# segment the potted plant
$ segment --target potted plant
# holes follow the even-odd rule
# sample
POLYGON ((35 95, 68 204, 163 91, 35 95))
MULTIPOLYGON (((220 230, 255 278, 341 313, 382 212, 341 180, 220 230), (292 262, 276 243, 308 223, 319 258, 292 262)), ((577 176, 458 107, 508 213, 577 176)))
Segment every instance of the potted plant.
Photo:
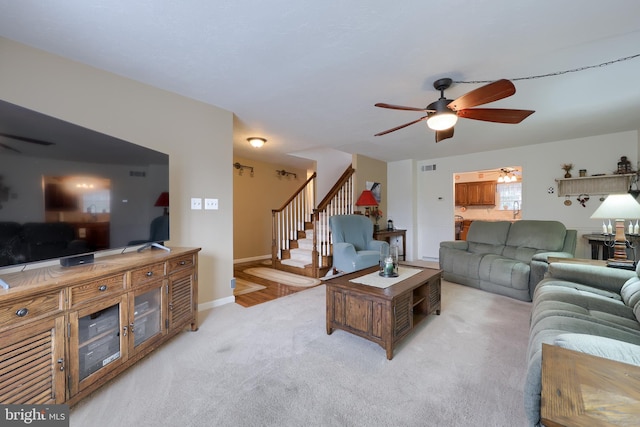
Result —
POLYGON ((563 164, 561 168, 565 171, 564 179, 565 178, 571 178, 572 174, 571 176, 570 172, 573 168, 573 164, 569 163, 570 164, 563 164))

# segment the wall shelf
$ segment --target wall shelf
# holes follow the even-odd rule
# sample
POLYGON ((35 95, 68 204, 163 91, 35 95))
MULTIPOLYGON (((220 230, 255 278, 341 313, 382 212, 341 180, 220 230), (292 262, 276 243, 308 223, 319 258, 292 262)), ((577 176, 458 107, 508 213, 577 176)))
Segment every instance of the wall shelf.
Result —
POLYGON ((596 176, 556 179, 558 186, 558 197, 577 196, 582 194, 595 195, 607 195, 617 193, 626 193, 636 175, 634 172, 629 174, 620 174, 596 176))

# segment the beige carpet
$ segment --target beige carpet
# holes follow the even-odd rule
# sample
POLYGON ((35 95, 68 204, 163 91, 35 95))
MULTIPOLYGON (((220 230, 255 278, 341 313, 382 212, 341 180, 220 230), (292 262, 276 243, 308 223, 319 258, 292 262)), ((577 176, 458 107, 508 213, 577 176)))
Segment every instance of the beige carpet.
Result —
POLYGON ((295 274, 268 268, 256 267, 254 268, 249 268, 243 271, 245 273, 282 284, 297 287, 311 287, 319 285, 322 282, 318 279, 307 277, 295 274))
POLYGON ((302 427, 487 427, 527 427, 523 404, 523 389, 527 366, 526 358, 531 304, 472 288, 442 281, 442 314, 430 316, 402 341, 389 362, 381 346, 341 330, 326 334, 326 288, 322 285, 247 308, 234 303, 199 312, 199 331, 181 333, 73 408, 70 414, 70 427, 302 427))
POLYGON ((265 286, 250 282, 244 279, 236 278, 236 284, 233 292, 234 296, 242 295, 245 294, 261 290, 267 288, 265 286))

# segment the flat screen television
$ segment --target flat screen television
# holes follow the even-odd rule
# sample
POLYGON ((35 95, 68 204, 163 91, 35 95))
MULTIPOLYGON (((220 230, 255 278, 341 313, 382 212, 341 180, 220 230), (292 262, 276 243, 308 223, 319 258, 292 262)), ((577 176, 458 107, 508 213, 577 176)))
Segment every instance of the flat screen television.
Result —
POLYGON ((152 243, 162 243, 169 238, 168 204, 169 198, 169 156, 165 154, 0 100, 0 271, 9 267, 55 259, 59 259, 63 266, 90 262, 96 252, 137 246, 140 250, 152 243))

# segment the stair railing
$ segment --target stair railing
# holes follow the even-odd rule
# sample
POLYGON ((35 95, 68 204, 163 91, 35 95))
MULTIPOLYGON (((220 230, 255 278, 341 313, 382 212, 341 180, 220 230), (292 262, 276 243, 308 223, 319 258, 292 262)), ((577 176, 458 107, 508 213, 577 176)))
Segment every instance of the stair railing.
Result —
POLYGON ((319 277, 321 268, 331 267, 329 261, 332 256, 332 246, 329 223, 329 217, 333 215, 344 214, 352 214, 354 203, 354 177, 355 169, 349 166, 313 212, 314 229, 313 240, 312 266, 315 277, 319 277))
POLYGON ((272 252, 271 256, 272 266, 275 269, 277 260, 284 250, 290 250, 290 241, 298 239, 298 233, 305 230, 305 223, 310 221, 312 214, 315 201, 315 183, 316 173, 313 173, 299 189, 278 209, 272 209, 272 252))

